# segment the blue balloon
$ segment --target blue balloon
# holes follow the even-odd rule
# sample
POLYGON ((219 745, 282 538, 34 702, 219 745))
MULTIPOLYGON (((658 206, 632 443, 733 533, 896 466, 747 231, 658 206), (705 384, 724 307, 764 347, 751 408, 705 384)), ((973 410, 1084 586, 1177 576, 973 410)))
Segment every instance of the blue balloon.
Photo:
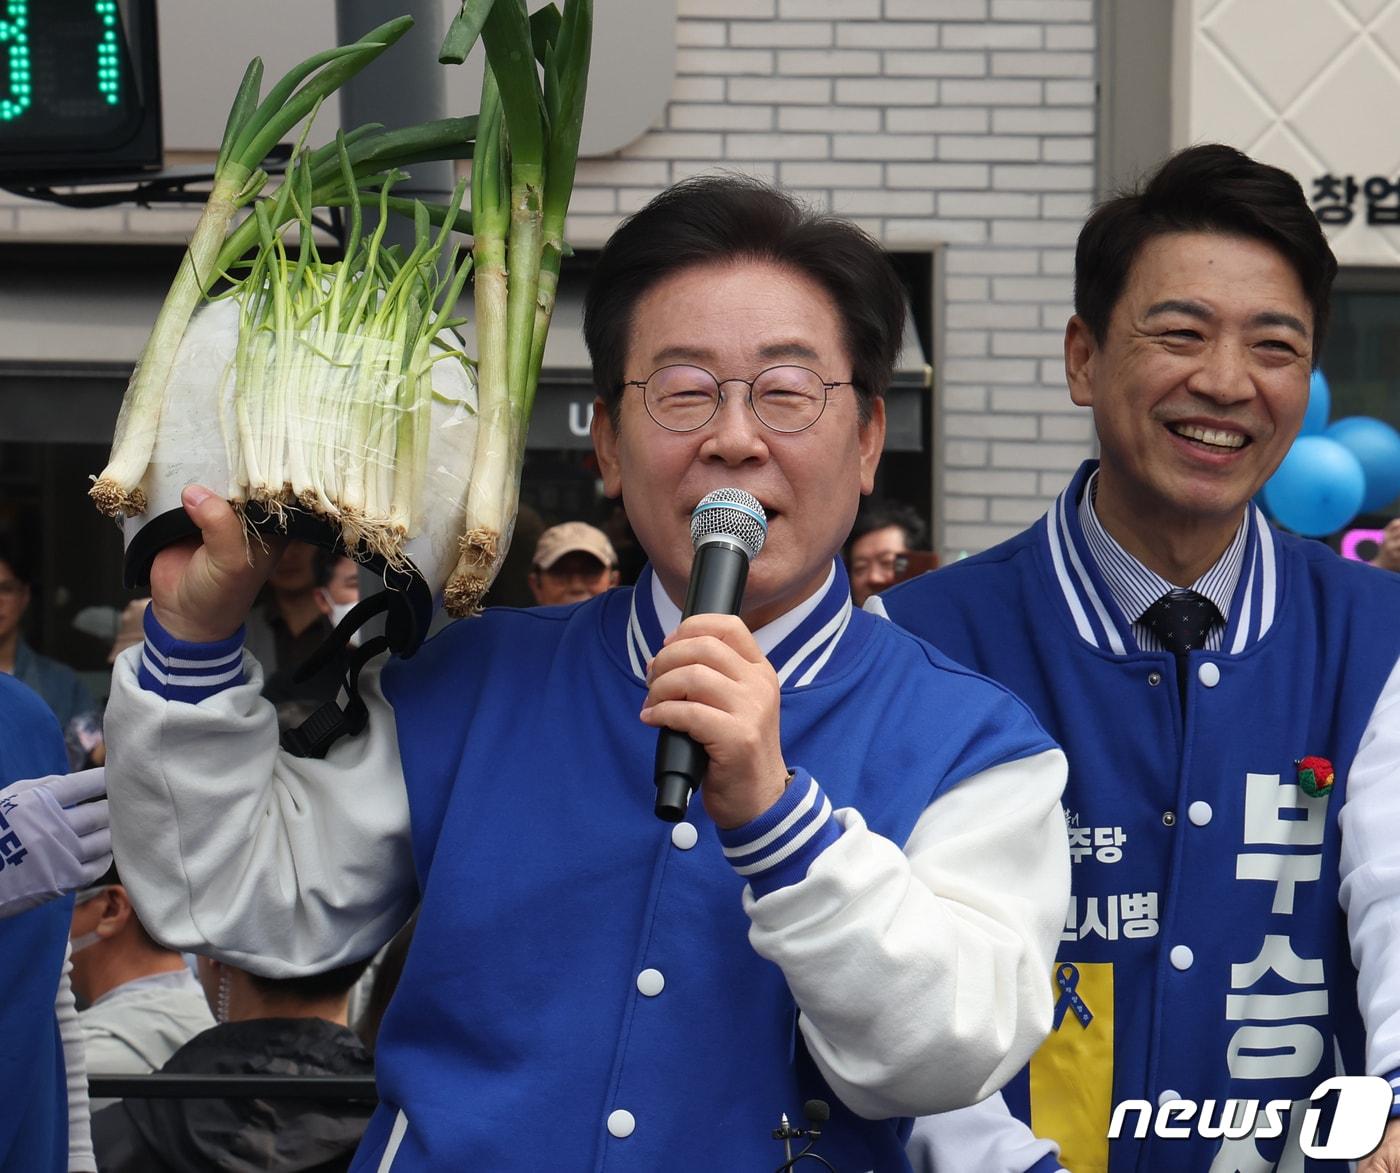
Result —
POLYGON ((1321 369, 1314 369, 1310 378, 1308 403, 1300 432, 1301 435, 1314 435, 1323 433, 1327 428, 1331 404, 1330 388, 1327 380, 1321 369))
POLYGON ((1374 512, 1386 506, 1400 493, 1400 432, 1387 423, 1370 417, 1356 416, 1339 420, 1327 429, 1325 435, 1344 446, 1357 458, 1365 474, 1366 489, 1361 506, 1363 512, 1374 512))
POLYGON ((1366 478, 1360 462, 1345 446, 1325 436, 1301 436, 1294 442, 1285 458, 1262 490, 1269 509, 1279 524, 1303 536, 1321 537, 1336 533, 1350 522, 1359 510, 1366 490, 1366 478))

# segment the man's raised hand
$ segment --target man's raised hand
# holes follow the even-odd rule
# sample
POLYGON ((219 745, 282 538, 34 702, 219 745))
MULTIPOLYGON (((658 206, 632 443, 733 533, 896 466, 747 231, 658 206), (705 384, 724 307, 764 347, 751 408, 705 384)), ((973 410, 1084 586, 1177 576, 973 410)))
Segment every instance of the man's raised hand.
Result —
POLYGON ((247 540, 243 524, 227 501, 203 486, 188 485, 181 496, 187 514, 199 529, 200 535, 166 547, 155 558, 151 572, 151 592, 154 617, 166 631, 178 639, 193 642, 213 642, 231 637, 244 621, 262 585, 266 582, 286 541, 282 539, 247 540))

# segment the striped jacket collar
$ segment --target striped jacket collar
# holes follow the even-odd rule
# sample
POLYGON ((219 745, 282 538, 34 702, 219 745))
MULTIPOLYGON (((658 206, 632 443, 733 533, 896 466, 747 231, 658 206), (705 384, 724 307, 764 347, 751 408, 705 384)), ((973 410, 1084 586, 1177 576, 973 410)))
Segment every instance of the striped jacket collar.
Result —
MULTIPOLYGON (((1130 617, 1124 615, 1093 556, 1080 521, 1078 506, 1097 461, 1086 461, 1046 514, 1043 525, 1052 572, 1072 621, 1082 640, 1120 656, 1139 652, 1130 617)), ((1248 506, 1245 542, 1239 579, 1232 595, 1220 651, 1224 654, 1239 654, 1263 636, 1273 624, 1279 595, 1277 547, 1275 537, 1258 507, 1248 506)))
MULTIPOLYGON (((853 614, 849 583, 843 564, 836 558, 824 585, 813 596, 754 633, 756 641, 767 656, 784 687, 802 688, 815 682, 844 662, 851 641, 842 641, 853 614)), ((665 636, 679 624, 682 613, 666 595, 649 564, 643 571, 632 593, 630 613, 626 631, 626 658, 635 676, 644 680, 647 664, 660 648, 665 636)))
MULTIPOLYGON (((1125 616, 1131 621, 1140 646, 1145 649, 1160 650, 1160 646, 1142 625, 1141 617, 1160 597, 1175 589, 1175 584, 1169 582, 1135 558, 1114 539, 1097 515, 1093 503, 1097 472, 1090 475, 1076 508, 1079 522, 1088 548, 1106 585, 1125 616)), ((1213 603, 1227 625, 1242 570, 1252 518, 1246 513, 1229 545, 1217 562, 1189 587, 1213 603)), ((1216 650, 1222 643, 1213 638, 1205 646, 1216 650)))

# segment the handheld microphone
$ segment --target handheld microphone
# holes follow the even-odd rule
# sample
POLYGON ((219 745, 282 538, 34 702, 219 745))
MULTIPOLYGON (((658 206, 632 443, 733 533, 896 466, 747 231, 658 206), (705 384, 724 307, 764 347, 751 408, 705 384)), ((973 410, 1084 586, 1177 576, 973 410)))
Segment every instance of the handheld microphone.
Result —
MULTIPOLYGON (((705 495, 691 515, 691 535, 695 552, 682 618, 697 614, 739 614, 750 559, 758 555, 766 538, 767 520, 759 501, 743 490, 724 488, 705 495)), ((687 735, 664 727, 658 735, 654 777, 657 790, 655 816, 669 823, 682 821, 692 794, 708 766, 704 749, 687 735)))

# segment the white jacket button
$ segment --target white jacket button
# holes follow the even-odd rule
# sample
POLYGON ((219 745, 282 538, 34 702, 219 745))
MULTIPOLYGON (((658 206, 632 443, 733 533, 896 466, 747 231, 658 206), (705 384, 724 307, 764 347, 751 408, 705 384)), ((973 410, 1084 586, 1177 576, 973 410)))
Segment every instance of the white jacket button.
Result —
POLYGON ((647 997, 655 997, 661 993, 665 985, 664 975, 658 970, 654 968, 647 968, 640 972, 636 980, 636 986, 640 993, 647 997))
POLYGON ((1194 961, 1194 955, 1191 949, 1184 945, 1177 945, 1172 948, 1169 954, 1169 960, 1176 969, 1185 971, 1191 967, 1194 961))
POLYGON ((687 822, 678 822, 671 828, 671 839, 674 846, 681 850, 689 850, 694 847, 698 839, 698 833, 695 826, 687 822))
POLYGON ((1187 811, 1190 821, 1197 826, 1205 826, 1210 822, 1213 816, 1213 809, 1209 803, 1199 800, 1191 803, 1187 811))
POLYGON ((1203 685, 1208 688, 1214 688, 1219 682, 1221 673, 1219 668, 1215 663, 1207 662, 1200 665, 1198 669, 1198 678, 1203 685))
POLYGON ((620 1139, 630 1136, 635 1128, 635 1118, 628 1110, 619 1109, 611 1112, 607 1120, 607 1127, 610 1134, 614 1137, 620 1139))

